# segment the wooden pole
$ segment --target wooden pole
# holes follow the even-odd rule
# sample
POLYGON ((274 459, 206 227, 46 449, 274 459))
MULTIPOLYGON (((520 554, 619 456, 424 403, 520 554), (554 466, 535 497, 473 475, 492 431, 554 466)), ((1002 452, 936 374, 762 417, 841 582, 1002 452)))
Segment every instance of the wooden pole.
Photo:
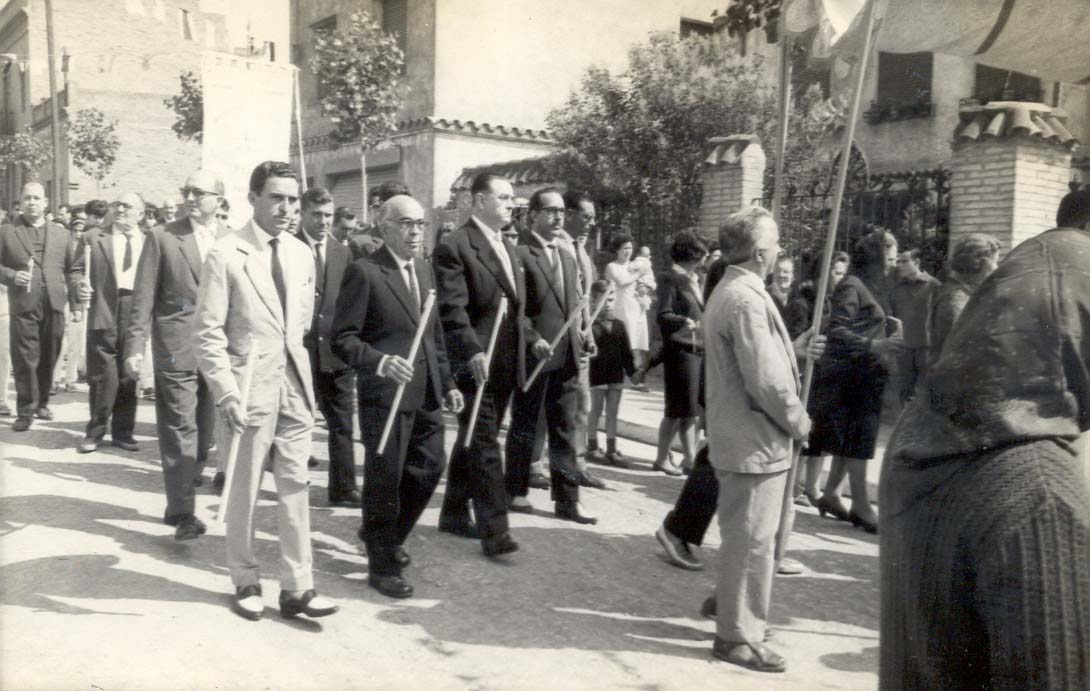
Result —
POLYGON ((784 195, 785 182, 784 178, 785 156, 788 134, 788 128, 791 103, 791 83, 792 67, 791 58, 792 38, 783 31, 781 26, 780 37, 779 101, 778 106, 777 139, 775 152, 774 187, 771 213, 777 224, 782 224, 782 203, 784 195))
MULTIPOLYGON (((549 345, 551 351, 555 349, 560 341, 567 333, 577 319, 582 316, 582 310, 587 298, 585 296, 581 299, 579 304, 563 325, 549 345)), ((548 360, 549 358, 541 358, 522 388, 523 392, 528 391, 530 387, 548 360)))
POLYGON ((507 297, 502 295, 495 318, 486 351, 486 379, 478 384, 471 411, 463 446, 468 449, 471 445, 472 438, 479 412, 481 400, 484 394, 484 389, 487 383, 499 329, 502 322, 506 315, 508 302, 507 297))
POLYGON ((301 124, 302 115, 301 100, 299 81, 299 69, 295 68, 293 74, 293 87, 296 115, 296 134, 301 180, 300 182, 303 193, 307 190, 307 178, 301 124))
POLYGON ((52 192, 50 196, 54 208, 65 200, 66 196, 61 190, 60 177, 61 153, 59 107, 58 100, 55 49, 52 0, 44 0, 46 24, 51 118, 51 133, 53 154, 52 171, 52 192))
MULTIPOLYGON (((434 306, 436 296, 435 289, 430 289, 423 307, 421 316, 408 355, 408 359, 410 363, 414 362, 418 350, 432 310, 434 306)), ((399 384, 396 391, 377 449, 379 455, 383 454, 391 432, 393 423, 397 415, 399 406, 405 390, 405 384, 399 384)))
MULTIPOLYGON (((867 67, 874 37, 874 6, 877 0, 868 0, 864 12, 863 24, 865 28, 862 51, 856 67, 856 77, 834 190, 834 197, 822 260, 822 266, 814 305, 811 330, 819 330, 826 297, 838 225, 856 124, 858 120, 867 67)), ((793 500, 793 489, 797 476, 799 457, 798 452, 789 468, 777 538, 775 556, 777 563, 783 558, 789 534, 791 507, 793 500)), ((807 357, 802 385, 801 400, 804 407, 808 404, 815 366, 814 359, 807 357)))
MULTIPOLYGON (((227 515, 227 508, 233 484, 234 471, 240 449, 241 437, 245 432, 237 432, 232 427, 228 453, 225 466, 225 481, 220 504, 215 517, 215 524, 222 525, 227 515)), ((240 390, 239 407, 245 416, 249 398, 249 393, 258 359, 253 342, 244 367, 240 384, 240 390)), ((256 472, 261 473, 260 468, 256 472)))

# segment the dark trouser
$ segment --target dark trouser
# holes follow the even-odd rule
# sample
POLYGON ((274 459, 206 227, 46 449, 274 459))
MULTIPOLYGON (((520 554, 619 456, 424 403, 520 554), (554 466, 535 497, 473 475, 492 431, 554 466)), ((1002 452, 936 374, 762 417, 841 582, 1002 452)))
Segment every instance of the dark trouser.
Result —
POLYGON ((126 331, 130 316, 132 299, 131 294, 119 296, 114 327, 88 331, 87 363, 91 419, 86 428, 86 437, 97 440, 104 438, 108 422, 111 428, 111 437, 115 440, 127 440, 132 438, 135 424, 137 402, 137 381, 129 378, 124 369, 123 358, 126 331))
MULTIPOLYGON (((52 388, 54 368, 60 352, 64 331, 64 313, 51 310, 45 290, 39 288, 41 294, 38 304, 34 309, 24 313, 10 315, 10 349, 17 396, 16 403, 18 417, 32 417, 36 408, 48 406, 52 388)), ((9 288, 9 290, 22 290, 22 288, 9 288)))
POLYGON ((574 373, 566 377, 563 368, 540 374, 528 391, 517 390, 513 396, 511 424, 506 444, 506 492, 511 497, 527 495, 529 478, 538 417, 543 405, 547 421, 552 499, 557 502, 577 502, 579 497, 578 470, 575 459, 574 441, 578 386, 577 378, 574 373))
POLYGON ((357 488, 356 481, 352 417, 355 389, 355 372, 351 369, 328 372, 320 369, 317 348, 308 347, 316 402, 326 421, 328 429, 328 450, 329 460, 328 493, 331 499, 346 495, 357 488))
POLYGON ((406 411, 397 413, 384 453, 380 455, 377 449, 388 412, 388 408, 360 407, 359 415, 365 450, 363 498, 363 526, 370 573, 377 575, 400 575, 400 567, 394 558, 394 550, 403 543, 427 505, 441 477, 445 464, 444 441, 444 426, 441 409, 406 411))
POLYGON ((926 375, 929 349, 925 347, 907 348, 902 351, 900 358, 900 399, 903 403, 913 399, 919 386, 923 381, 926 375))
POLYGON ((440 520, 459 521, 469 520, 467 501, 471 497, 482 542, 489 543, 509 531, 503 463, 498 442, 499 425, 511 397, 512 386, 502 383, 493 385, 490 381, 483 394, 470 448, 463 448, 475 394, 467 397, 464 409, 458 416, 459 426, 450 465, 440 520))
MULTIPOLYGON (((166 515, 170 518, 194 513, 194 480, 201 472, 214 439, 216 407, 204 377, 196 371, 173 371, 157 369, 155 375, 157 433, 162 462, 167 502, 166 515)), ((220 453, 226 454, 228 450, 222 449, 220 453)))
POLYGON ((719 483, 714 470, 709 461, 708 450, 706 444, 696 455, 693 468, 686 480, 673 510, 669 512, 664 522, 666 528, 669 532, 688 543, 698 545, 702 544, 704 536, 717 509, 719 489, 719 483))

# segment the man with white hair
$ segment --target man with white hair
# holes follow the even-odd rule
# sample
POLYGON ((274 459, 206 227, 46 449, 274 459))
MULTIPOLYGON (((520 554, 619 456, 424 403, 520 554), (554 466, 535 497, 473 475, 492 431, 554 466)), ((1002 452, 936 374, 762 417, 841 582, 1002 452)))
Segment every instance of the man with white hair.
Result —
POLYGON ((48 201, 43 186, 37 182, 28 182, 22 187, 21 212, 11 223, 0 228, 0 281, 8 290, 11 359, 16 385, 16 419, 12 426, 14 432, 28 431, 35 417, 50 421, 53 416, 48 406, 52 387, 54 370, 64 333, 64 311, 67 300, 76 320, 82 317, 82 301, 90 298, 90 291, 83 283, 83 258, 68 244, 68 231, 59 225, 48 223, 44 216, 48 201))

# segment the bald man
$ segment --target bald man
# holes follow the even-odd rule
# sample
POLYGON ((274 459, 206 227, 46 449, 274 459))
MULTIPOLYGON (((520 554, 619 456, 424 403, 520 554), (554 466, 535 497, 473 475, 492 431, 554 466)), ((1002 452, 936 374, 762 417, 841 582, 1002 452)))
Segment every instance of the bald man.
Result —
MULTIPOLYGON (((181 540, 197 538, 206 528, 195 515, 195 487, 202 484, 201 475, 213 442, 216 411, 206 379, 199 373, 194 345, 195 311, 203 261, 218 238, 229 232, 217 218, 224 192, 224 182, 209 171, 199 170, 190 175, 181 189, 185 217, 156 227, 147 233, 137 269, 131 319, 125 346, 125 368, 130 377, 137 378, 145 366, 144 355, 149 339, 152 346, 157 431, 166 495, 165 523, 175 526, 175 538, 181 540)), ((216 487, 222 488, 223 475, 217 472, 216 487)))
POLYGON ((20 432, 30 429, 34 417, 50 421, 53 416, 48 407, 55 366, 63 338, 65 302, 69 304, 75 320, 83 316, 81 299, 90 299, 89 291, 82 285, 83 267, 82 258, 68 242, 68 232, 61 226, 46 222, 44 216, 48 203, 43 186, 31 181, 22 188, 20 213, 11 223, 0 228, 0 282, 8 288, 11 363, 15 375, 17 417, 12 426, 13 431, 20 432))
POLYGON ((96 450, 110 427, 112 446, 131 452, 139 451, 139 447, 133 437, 137 402, 137 380, 126 372, 123 365, 127 334, 132 308, 137 265, 144 243, 144 234, 140 226, 146 206, 140 196, 134 193, 123 193, 110 203, 106 226, 85 233, 83 241, 90 254, 90 278, 92 293, 88 312, 87 335, 87 375, 89 386, 90 420, 78 448, 81 453, 90 453, 96 450))
POLYGON ((444 429, 441 406, 445 405, 455 414, 463 409, 463 399, 450 374, 442 329, 436 309, 428 315, 420 347, 413 361, 407 359, 428 292, 435 287, 430 266, 420 258, 427 221, 420 203, 403 194, 385 201, 376 220, 385 246, 347 268, 337 301, 332 330, 332 352, 356 370, 360 425, 365 448, 362 537, 369 560, 369 585, 385 595, 396 598, 411 597, 413 590, 400 574, 411 560, 402 546, 434 492, 445 466, 444 429), (405 386, 386 447, 381 455, 377 449, 398 385, 405 386))

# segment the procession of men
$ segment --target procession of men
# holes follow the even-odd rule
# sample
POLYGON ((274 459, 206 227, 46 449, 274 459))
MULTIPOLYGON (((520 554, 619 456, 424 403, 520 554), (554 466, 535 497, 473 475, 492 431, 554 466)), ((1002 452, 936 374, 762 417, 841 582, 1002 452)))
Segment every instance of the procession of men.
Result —
MULTIPOLYGON (((486 559, 512 565, 520 548, 508 514, 536 512, 528 498, 533 468, 546 437, 551 516, 586 527, 599 523, 580 500, 582 488, 604 485, 580 464, 587 444, 588 364, 599 355, 591 326, 613 289, 592 305, 595 270, 585 248, 595 206, 587 195, 545 186, 529 196, 525 228, 511 241, 515 194, 509 179, 482 172, 472 183, 470 217, 427 251, 428 214, 402 183, 386 184, 372 195, 373 223, 365 234, 341 224, 352 216, 323 188, 306 189, 291 164, 267 160, 254 167, 246 186, 253 217, 239 229, 225 225, 225 181, 209 170, 194 170, 180 187, 181 206, 153 224, 143 198, 126 190, 107 203, 105 217, 74 240, 65 227, 46 219, 50 202, 39 182, 23 186, 19 214, 0 230, 0 280, 6 288, 16 405, 13 433, 52 419, 50 397, 67 322, 84 324, 88 411, 77 451, 94 455, 105 442, 127 454, 142 450, 133 433, 143 377, 153 374, 156 432, 163 487, 163 519, 179 542, 201 539, 209 529, 197 514, 195 497, 210 458, 217 463, 211 490, 221 494, 227 572, 234 590, 233 611, 254 622, 266 614, 254 520, 266 470, 275 484, 280 616, 320 618, 340 610, 316 583, 309 492, 317 414, 328 428, 328 505, 360 509, 357 537, 367 558, 369 587, 395 600, 415 595, 405 571, 416 562, 404 545, 448 472, 437 530, 450 536, 478 541, 486 559), (448 460, 444 413, 457 417, 457 436, 448 460), (353 412, 363 447, 363 477, 357 478, 353 412), (501 422, 510 420, 502 449, 501 422)), ((713 656, 754 671, 784 672, 786 660, 766 646, 772 583, 792 519, 788 470, 811 431, 811 413, 802 400, 800 363, 824 356, 826 337, 811 328, 792 338, 766 284, 782 250, 779 227, 767 210, 749 206, 721 220, 718 241, 723 255, 719 283, 710 285, 703 325, 708 456, 715 469, 721 540, 719 584, 705 611, 717 620, 713 656)), ((1029 444, 1077 470, 1065 444, 1057 450, 1045 436, 1074 437, 1085 425, 1087 397, 1086 295, 1057 286, 1058 301, 1076 308, 1055 333, 994 336, 1024 352, 1047 340, 1036 392, 1025 392, 1012 373, 971 360, 980 350, 944 351, 928 396, 917 396, 896 436, 891 469, 909 481, 952 454, 972 454, 981 443, 1008 455, 1029 444), (1021 429, 997 397, 962 401, 954 383, 962 358, 1027 402, 1048 399, 1037 428, 1021 429), (911 424, 933 418, 950 421, 915 431, 911 424), (982 433, 967 411, 995 425, 982 433)), ((1058 270, 1046 254, 1054 246, 1066 252, 1065 276, 1077 275, 1077 257, 1090 256, 1090 192, 1067 197, 1056 228, 1014 255, 1038 277, 1029 292, 991 283, 967 314, 1048 311, 1037 296, 1058 270)), ((1072 502, 1071 539, 1057 546, 1082 565, 1090 553, 1083 487, 1072 479, 1060 500, 1072 502)), ((1056 578, 1064 593, 1036 593, 1033 608, 1066 607, 1068 592, 1086 593, 1088 575, 1077 568, 1056 578)), ((1085 610, 1040 633, 1066 647, 1090 634, 1085 610)), ((905 617, 926 587, 897 573, 885 574, 906 596, 888 609, 905 617)), ((916 678, 948 663, 884 652, 916 678)), ((891 550, 911 551, 912 526, 887 541, 891 550)), ((973 614, 994 637, 1001 618, 990 609, 973 614)), ((986 330, 969 331, 962 320, 950 337, 973 344, 986 330)), ((916 366, 905 401, 928 374, 916 366)), ((889 636, 919 642, 904 623, 889 636)), ((1014 593, 1024 586, 1009 573, 1002 586, 1014 593)), ((1034 631, 1043 627, 1028 613, 1018 624, 1034 631)), ((1013 635, 1002 644, 1015 651, 1024 640, 1013 635)), ((889 501, 910 507, 916 498, 895 496, 889 501)), ((999 456, 1009 466, 1025 459, 999 456)), ((82 345, 68 341, 68 357, 82 345)))

